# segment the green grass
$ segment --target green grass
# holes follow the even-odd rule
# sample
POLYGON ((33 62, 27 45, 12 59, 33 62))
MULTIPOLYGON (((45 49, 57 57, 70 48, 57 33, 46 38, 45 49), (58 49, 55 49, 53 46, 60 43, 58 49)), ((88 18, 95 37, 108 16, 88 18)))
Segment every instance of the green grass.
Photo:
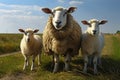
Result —
POLYGON ((0 54, 10 53, 11 52, 20 51, 19 47, 20 41, 22 37, 22 35, 20 34, 0 34, 0 54))
POLYGON ((115 36, 112 37, 113 43, 113 45, 112 43, 114 52, 113 54, 113 58, 116 59, 120 59, 120 42, 119 38, 118 38, 115 36))
MULTIPOLYGON (((82 73, 83 65, 83 58, 82 60, 81 56, 77 56, 72 59, 71 66, 72 68, 70 72, 65 72, 63 71, 64 65, 63 60, 64 62, 64 57, 60 58, 60 71, 58 73, 54 74, 52 72, 53 67, 51 65, 51 60, 52 60, 51 56, 49 56, 42 54, 42 64, 41 66, 37 66, 37 61, 35 67, 35 71, 30 71, 30 66, 26 68, 28 69, 24 71, 22 70, 23 66, 24 60, 23 56, 19 53, 17 54, 4 57, 0 57, 0 79, 4 80, 116 80, 120 79, 120 49, 119 51, 120 45, 120 38, 116 37, 116 35, 106 35, 105 38, 106 43, 105 47, 103 51, 102 62, 102 67, 98 67, 99 75, 93 75, 93 71, 92 67, 88 67, 88 74, 84 74, 82 73)), ((15 35, 18 36, 19 36, 19 38, 23 37, 20 35, 15 35)), ((16 41, 18 43, 19 43, 19 39, 18 42, 16 41)), ((7 41, 6 38, 5 40, 7 41)))

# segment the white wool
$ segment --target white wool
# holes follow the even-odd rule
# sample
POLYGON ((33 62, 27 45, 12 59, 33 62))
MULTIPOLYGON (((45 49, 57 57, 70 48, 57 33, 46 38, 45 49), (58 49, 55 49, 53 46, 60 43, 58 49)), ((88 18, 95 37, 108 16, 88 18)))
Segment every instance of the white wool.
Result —
MULTIPOLYGON (((81 51, 84 58, 85 64, 84 62, 84 67, 83 71, 86 72, 87 70, 87 63, 92 61, 88 61, 91 59, 88 59, 88 56, 92 56, 93 57, 94 69, 94 74, 98 73, 97 72, 97 62, 100 61, 101 53, 104 46, 104 38, 103 34, 99 31, 99 25, 102 24, 106 23, 108 21, 102 20, 105 22, 99 22, 99 21, 95 19, 91 19, 88 23, 86 20, 82 21, 83 24, 88 25, 88 27, 86 31, 82 36, 81 47, 81 51)), ((99 63, 100 65, 100 62, 99 63)))
MULTIPOLYGON (((40 36, 34 34, 33 30, 31 29, 26 29, 23 37, 20 44, 21 53, 22 53, 26 61, 26 58, 30 57, 28 56, 33 56, 35 58, 37 55, 40 56, 42 49, 42 41, 40 37, 40 36), (28 35, 25 34, 28 33, 33 34, 31 35, 30 35, 29 39, 30 37, 30 39, 29 43, 26 39, 26 37, 28 37, 28 35)), ((24 69, 26 66, 26 64, 24 64, 24 69)), ((33 70, 33 67, 32 67, 31 66, 31 70, 33 70)), ((38 63, 40 63, 39 60, 38 63)), ((27 58, 27 60, 28 60, 28 59, 27 58)), ((32 65, 33 66, 33 63, 32 65)))

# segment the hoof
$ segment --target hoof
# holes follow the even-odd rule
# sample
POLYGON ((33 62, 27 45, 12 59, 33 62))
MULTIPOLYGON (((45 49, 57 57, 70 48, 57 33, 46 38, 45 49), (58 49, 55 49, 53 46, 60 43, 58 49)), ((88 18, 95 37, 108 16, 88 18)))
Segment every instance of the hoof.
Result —
POLYGON ((54 68, 53 73, 57 73, 58 71, 59 70, 55 69, 54 68))
POLYGON ((86 74, 87 74, 87 70, 83 69, 83 73, 86 74))
POLYGON ((71 70, 70 65, 69 63, 65 63, 65 67, 64 70, 66 71, 70 71, 71 70))
POLYGON ((67 71, 71 71, 70 65, 69 67, 65 67, 64 70, 64 71, 69 72, 67 71))
POLYGON ((94 75, 97 75, 98 73, 97 69, 94 70, 94 75))

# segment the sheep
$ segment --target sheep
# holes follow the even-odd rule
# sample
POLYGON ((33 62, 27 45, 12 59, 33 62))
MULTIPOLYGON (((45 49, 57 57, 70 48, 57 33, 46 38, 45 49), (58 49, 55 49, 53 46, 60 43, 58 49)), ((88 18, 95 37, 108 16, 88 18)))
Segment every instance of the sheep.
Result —
POLYGON ((79 52, 80 45, 80 41, 82 33, 80 25, 73 19, 73 17, 70 13, 74 12, 76 9, 76 7, 71 7, 67 9, 62 7, 57 7, 52 10, 48 8, 42 8, 42 11, 48 14, 50 14, 50 15, 47 22, 46 26, 43 32, 43 45, 45 53, 45 54, 52 55, 53 55, 53 60, 55 64, 54 65, 53 73, 54 73, 58 72, 59 68, 59 55, 64 55, 65 59, 65 66, 64 70, 67 71, 71 70, 70 69, 70 65, 71 57, 73 57, 73 56, 78 54, 79 52))
POLYGON ((36 29, 34 30, 30 29, 22 30, 24 29, 20 29, 18 30, 24 34, 22 39, 20 45, 21 52, 24 57, 25 61, 24 62, 23 70, 27 69, 26 68, 26 65, 27 67, 29 63, 28 62, 30 56, 32 56, 32 60, 31 71, 34 70, 34 62, 37 55, 38 55, 38 65, 42 64, 41 63, 41 59, 42 45, 42 41, 40 37, 40 36, 33 34, 36 33, 40 30, 36 29))
POLYGON ((101 33, 99 29, 99 25, 104 24, 108 21, 106 20, 99 21, 96 19, 91 19, 89 22, 85 20, 81 21, 84 25, 88 25, 88 27, 86 31, 82 36, 81 45, 81 50, 84 60, 84 65, 83 72, 86 73, 87 73, 87 65, 90 59, 90 58, 87 57, 92 56, 93 58, 94 70, 94 74, 97 74, 98 73, 97 68, 97 61, 100 65, 101 62, 100 57, 101 57, 101 53, 104 46, 104 37, 102 33, 101 33))

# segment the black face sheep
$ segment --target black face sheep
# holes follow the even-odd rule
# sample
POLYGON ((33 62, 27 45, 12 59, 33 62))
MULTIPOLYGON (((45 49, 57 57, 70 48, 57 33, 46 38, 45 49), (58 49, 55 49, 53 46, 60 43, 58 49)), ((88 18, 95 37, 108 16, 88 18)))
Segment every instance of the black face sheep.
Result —
POLYGON ((104 24, 108 21, 105 20, 99 21, 95 19, 91 19, 89 22, 85 20, 81 22, 84 24, 89 26, 88 27, 85 34, 82 35, 81 47, 81 51, 84 58, 84 67, 83 72, 86 73, 87 71, 87 65, 90 59, 90 58, 87 57, 91 55, 93 58, 94 70, 94 74, 97 74, 97 63, 99 60, 99 64, 101 62, 100 57, 101 57, 101 53, 104 46, 104 38, 103 34, 99 32, 99 25, 104 24))
POLYGON ((66 71, 70 70, 70 63, 71 57, 78 54, 79 52, 81 36, 82 32, 81 33, 81 28, 77 22, 75 21, 70 13, 74 12, 76 9, 76 7, 71 7, 67 9, 62 7, 57 7, 52 10, 48 8, 42 8, 42 11, 48 14, 50 14, 50 15, 47 22, 45 29, 43 33, 43 45, 45 53, 50 55, 54 55, 54 64, 55 62, 53 72, 58 72, 59 66, 59 55, 64 55, 65 57, 65 69, 66 71))
POLYGON ((23 65, 23 70, 27 69, 26 68, 27 65, 28 67, 28 61, 30 56, 32 56, 32 61, 31 70, 35 69, 34 68, 34 62, 37 55, 38 55, 38 65, 42 64, 39 62, 41 62, 41 58, 40 54, 41 56, 42 46, 42 41, 40 37, 40 36, 33 34, 36 33, 39 31, 38 29, 34 30, 30 29, 22 30, 24 29, 20 29, 18 30, 24 34, 22 39, 20 45, 21 52, 25 59, 24 66, 23 65))

